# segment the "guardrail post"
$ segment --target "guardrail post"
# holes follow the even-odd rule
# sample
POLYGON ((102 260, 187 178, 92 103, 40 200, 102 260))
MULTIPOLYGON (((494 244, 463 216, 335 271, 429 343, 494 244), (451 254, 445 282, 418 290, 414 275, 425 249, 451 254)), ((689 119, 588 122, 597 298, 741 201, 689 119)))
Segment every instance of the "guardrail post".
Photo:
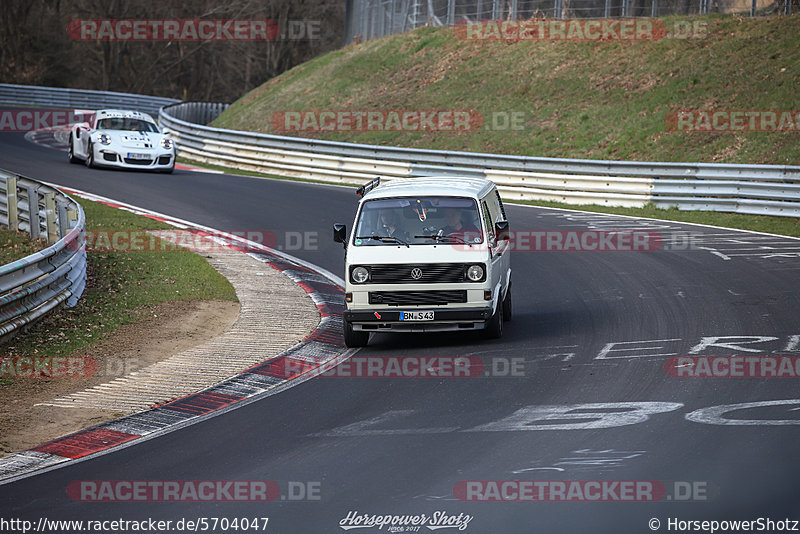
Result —
POLYGON ((6 178, 6 193, 7 201, 8 223, 9 230, 17 231, 19 227, 18 211, 17 176, 10 176, 6 178))
POLYGON ((43 195, 45 206, 45 213, 46 231, 48 244, 52 244, 59 240, 58 235, 56 217, 55 192, 47 192, 43 195))
POLYGON ((68 209, 66 215, 67 215, 68 227, 69 230, 74 229, 79 218, 78 210, 74 209, 68 209))
POLYGON ((58 224, 58 235, 59 239, 64 237, 68 232, 70 228, 69 226, 68 213, 68 205, 64 202, 57 202, 58 224))
POLYGON ((38 239, 40 235, 39 201, 39 197, 38 188, 30 185, 27 189, 28 202, 29 222, 29 226, 30 234, 32 239, 38 239))

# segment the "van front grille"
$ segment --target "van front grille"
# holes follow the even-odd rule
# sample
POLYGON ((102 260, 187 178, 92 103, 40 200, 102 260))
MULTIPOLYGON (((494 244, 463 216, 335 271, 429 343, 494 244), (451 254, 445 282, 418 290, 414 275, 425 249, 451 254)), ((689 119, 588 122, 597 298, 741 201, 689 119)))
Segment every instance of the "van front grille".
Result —
POLYGON ((428 264, 385 264, 375 265, 370 268, 370 283, 452 283, 465 281, 465 272, 468 264, 460 263, 432 263, 428 264), (414 278, 412 271, 416 274, 420 278, 414 278))
POLYGON ((369 293, 369 303, 377 305, 398 306, 443 305, 451 303, 467 303, 467 290, 440 290, 438 291, 378 291, 369 293))

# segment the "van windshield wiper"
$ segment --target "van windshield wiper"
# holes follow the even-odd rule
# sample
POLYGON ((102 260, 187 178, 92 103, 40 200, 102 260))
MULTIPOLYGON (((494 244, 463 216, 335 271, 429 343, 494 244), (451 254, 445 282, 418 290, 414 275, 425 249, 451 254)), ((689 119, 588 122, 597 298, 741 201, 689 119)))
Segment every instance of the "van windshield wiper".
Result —
POLYGON ((410 248, 408 243, 394 236, 386 236, 371 235, 367 236, 357 236, 356 239, 364 239, 377 240, 383 242, 392 242, 400 244, 410 248))
POLYGON ((432 234, 430 235, 419 235, 413 236, 418 239, 421 238, 433 239, 437 241, 441 241, 454 242, 461 244, 470 244, 462 238, 458 236, 454 235, 444 235, 432 234))

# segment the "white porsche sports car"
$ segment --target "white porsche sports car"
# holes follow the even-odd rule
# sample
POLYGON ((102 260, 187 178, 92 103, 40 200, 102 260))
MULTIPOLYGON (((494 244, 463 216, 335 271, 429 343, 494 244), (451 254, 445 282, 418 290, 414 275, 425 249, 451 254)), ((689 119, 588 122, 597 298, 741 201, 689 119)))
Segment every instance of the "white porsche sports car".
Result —
POLYGON ((68 156, 70 163, 84 162, 89 167, 111 167, 152 170, 170 173, 174 170, 176 155, 174 143, 167 134, 163 133, 150 115, 135 111, 105 109, 98 110, 90 123, 83 123, 73 126, 70 134, 68 156))

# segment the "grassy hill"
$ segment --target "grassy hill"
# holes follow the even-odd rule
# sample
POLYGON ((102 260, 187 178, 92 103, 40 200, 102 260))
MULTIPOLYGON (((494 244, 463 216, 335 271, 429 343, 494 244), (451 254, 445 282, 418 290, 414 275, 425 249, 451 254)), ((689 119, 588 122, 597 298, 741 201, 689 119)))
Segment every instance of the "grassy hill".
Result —
POLYGON ((405 110, 474 110, 484 118, 484 125, 474 131, 412 131, 293 133, 288 134, 365 143, 540 156, 627 160, 800 164, 800 132, 691 132, 671 130, 666 118, 677 110, 781 111, 800 110, 800 15, 752 19, 732 16, 712 16, 689 19, 661 18, 668 29, 678 21, 701 21, 705 35, 697 38, 636 41, 505 41, 465 40, 451 28, 428 28, 358 44, 320 56, 283 74, 245 95, 213 123, 219 127, 276 133, 273 122, 276 113, 294 110, 370 111, 405 110), (523 129, 491 129, 492 118, 521 111, 523 129))

